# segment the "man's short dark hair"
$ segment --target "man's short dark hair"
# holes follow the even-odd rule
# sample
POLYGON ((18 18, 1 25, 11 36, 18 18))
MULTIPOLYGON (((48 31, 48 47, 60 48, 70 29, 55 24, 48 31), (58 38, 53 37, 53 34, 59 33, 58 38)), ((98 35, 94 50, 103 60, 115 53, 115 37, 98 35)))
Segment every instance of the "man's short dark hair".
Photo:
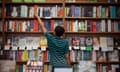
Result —
POLYGON ((55 31, 56 36, 60 37, 61 36, 63 35, 65 31, 63 27, 59 26, 56 26, 55 31))

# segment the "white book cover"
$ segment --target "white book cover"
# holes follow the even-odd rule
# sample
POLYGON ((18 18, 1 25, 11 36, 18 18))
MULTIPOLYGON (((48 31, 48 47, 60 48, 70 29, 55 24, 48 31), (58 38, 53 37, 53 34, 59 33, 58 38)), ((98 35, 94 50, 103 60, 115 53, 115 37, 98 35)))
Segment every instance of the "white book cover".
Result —
POLYGON ((43 7, 39 7, 40 11, 40 17, 43 17, 43 7))
POLYGON ((101 20, 101 30, 102 32, 106 32, 105 27, 106 29, 106 27, 105 23, 106 25, 105 20, 101 20))
POLYGON ((85 20, 85 27, 84 31, 87 32, 87 20, 85 20))
POLYGON ((28 8, 30 9, 29 12, 29 17, 34 17, 34 8, 32 7, 28 8))
POLYGON ((81 31, 81 22, 78 22, 78 30, 81 31))
POLYGON ((24 17, 28 17, 28 6, 25 6, 24 9, 24 14, 25 12, 24 17))
POLYGON ((78 20, 75 21, 73 27, 74 25, 73 29, 73 32, 78 32, 78 20))
POLYGON ((107 20, 108 32, 111 32, 112 27, 111 20, 107 20))
POLYGON ((113 51, 114 43, 113 44, 114 41, 112 37, 107 37, 107 46, 109 51, 113 51))
POLYGON ((96 6, 94 6, 93 9, 93 17, 96 18, 96 6))
POLYGON ((79 61, 79 72, 96 72, 96 64, 91 61, 79 61))
POLYGON ((50 8, 52 9, 50 11, 51 13, 51 17, 56 17, 56 7, 54 6, 50 8))
POLYGON ((21 7, 20 12, 20 16, 23 17, 24 17, 24 5, 21 5, 20 9, 21 7))
POLYGON ((12 21, 9 21, 8 27, 10 27, 8 29, 12 31, 12 21))
POLYGON ((103 52, 104 51, 108 51, 107 44, 107 38, 105 37, 100 37, 100 46, 103 52))
POLYGON ((26 32, 27 26, 26 25, 26 21, 22 21, 22 32, 26 32))
POLYGON ((93 49, 95 50, 99 50, 100 46, 100 42, 98 37, 93 37, 93 49))

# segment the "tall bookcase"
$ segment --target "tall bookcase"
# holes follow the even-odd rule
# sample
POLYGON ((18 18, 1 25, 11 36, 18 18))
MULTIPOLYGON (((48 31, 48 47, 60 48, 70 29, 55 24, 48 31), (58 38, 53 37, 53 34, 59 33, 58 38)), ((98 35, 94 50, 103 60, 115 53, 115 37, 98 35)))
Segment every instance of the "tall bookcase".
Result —
MULTIPOLYGON (((114 42, 115 38, 118 40, 118 45, 111 44, 113 45, 112 51, 113 50, 115 50, 113 48, 117 49, 119 57, 120 56, 119 52, 120 52, 119 48, 120 36, 120 11, 120 1, 118 0, 73 0, 38 0, 39 1, 37 2, 31 2, 33 1, 37 1, 37 0, 18 0, 21 2, 14 2, 17 0, 3 0, 0 4, 2 14, 1 15, 0 22, 1 20, 0 26, 2 25, 1 29, 0 36, 2 39, 2 49, 6 49, 7 48, 12 46, 10 45, 11 46, 6 45, 9 44, 14 43, 10 41, 14 41, 13 38, 19 36, 25 37, 28 36, 32 36, 37 37, 42 36, 42 33, 39 27, 38 23, 36 23, 36 19, 34 16, 34 10, 35 12, 38 8, 38 15, 40 15, 46 24, 50 24, 51 25, 46 25, 47 29, 52 33, 54 28, 56 25, 60 25, 64 26, 65 30, 66 30, 65 34, 65 38, 67 38, 69 40, 70 44, 70 50, 72 54, 72 50, 73 50, 75 54, 77 50, 80 54, 82 51, 86 51, 86 48, 85 48, 87 44, 84 45, 84 47, 79 44, 73 46, 72 42, 76 42, 73 40, 78 40, 78 42, 80 42, 80 38, 85 37, 85 39, 88 37, 92 38, 97 37, 100 39, 100 37, 106 37, 102 40, 109 38, 109 37, 113 39, 112 41, 114 42), (25 24, 26 25, 21 25, 21 24, 25 24)), ((97 61, 97 58, 94 62, 96 65, 96 71, 98 72, 102 72, 102 66, 105 65, 106 67, 103 67, 104 70, 110 67, 108 67, 108 66, 112 64, 120 65, 120 58, 119 60, 114 62, 115 61, 102 60, 104 61, 97 61)), ((82 60, 80 59, 77 60, 72 62, 75 72, 77 72, 77 70, 79 70, 77 65, 79 65, 79 60, 82 60)), ((88 50, 89 51, 93 51, 97 52, 98 51, 102 51, 99 49, 102 49, 104 53, 104 51, 105 49, 101 48, 99 48, 96 50, 96 48, 93 48, 93 41, 92 44, 88 50)), ((18 64, 26 64, 26 61, 17 61, 18 64)), ((109 51, 105 51, 107 53, 105 53, 107 56, 108 52, 109 51)), ((47 64, 48 64, 48 62, 44 63, 47 64)), ((13 47, 12 47, 13 49, 15 48, 13 47)), ((26 47, 22 48, 23 49, 26 47)), ((4 54, 3 57, 4 59, 4 54)))

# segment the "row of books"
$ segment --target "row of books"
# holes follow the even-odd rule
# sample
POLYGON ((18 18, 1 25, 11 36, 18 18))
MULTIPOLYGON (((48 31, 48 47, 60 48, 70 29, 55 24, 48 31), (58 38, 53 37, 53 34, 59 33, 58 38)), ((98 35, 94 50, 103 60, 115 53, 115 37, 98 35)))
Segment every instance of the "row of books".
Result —
POLYGON ((32 60, 37 60, 43 62, 49 62, 50 58, 49 55, 50 57, 49 51, 45 50, 47 51, 43 51, 39 49, 29 50, 24 49, 26 50, 13 50, 9 49, 11 50, 4 50, 3 53, 5 57, 3 58, 7 60, 22 61, 20 62, 24 61, 22 62, 32 60))
POLYGON ((116 3, 120 1, 118 0, 64 0, 67 2, 108 2, 106 3, 115 2, 116 3))
POLYGON ((90 72, 120 72, 120 68, 119 65, 113 65, 115 64, 107 65, 102 65, 96 66, 95 63, 94 63, 90 61, 80 61, 79 64, 74 64, 73 67, 73 71, 76 72, 87 72, 85 71, 90 72))
POLYGON ((18 65, 17 63, 16 68, 16 72, 52 72, 52 66, 50 65, 45 64, 42 66, 34 66, 33 67, 34 63, 37 63, 39 61, 32 61, 30 62, 34 62, 32 65, 32 66, 22 65, 18 65))
POLYGON ((6 15, 6 16, 10 17, 8 16, 17 17, 34 17, 34 13, 39 13, 37 14, 41 17, 62 17, 63 15, 63 8, 62 7, 57 5, 49 6, 50 7, 46 6, 40 6, 36 5, 32 6, 22 5, 18 5, 20 6, 6 6, 6 11, 5 9, 6 13, 5 11, 6 15))
POLYGON ((79 61, 79 63, 78 64, 74 64, 73 67, 73 71, 76 72, 97 72, 96 69, 96 64, 91 61, 79 61))
POLYGON ((66 20, 65 24, 65 28, 67 32, 119 32, 120 30, 120 21, 105 20, 96 20, 98 21, 92 20, 66 20))
POLYGON ((65 16, 72 17, 88 17, 101 18, 109 18, 107 17, 113 18, 120 17, 119 11, 120 13, 120 7, 114 6, 100 6, 102 5, 98 6, 80 6, 73 5, 65 7, 65 16))
POLYGON ((80 50, 82 51, 78 50, 70 50, 70 58, 71 62, 75 62, 84 61, 88 61, 89 60, 94 62, 98 61, 99 62, 107 62, 105 61, 112 62, 119 62, 120 61, 120 57, 118 56, 120 56, 119 52, 120 52, 118 49, 114 49, 113 51, 96 51, 92 50, 94 51, 90 51, 80 50))
MULTIPOLYGON (((106 37, 92 37, 88 36, 84 37, 77 36, 75 37, 66 37, 66 40, 68 40, 70 48, 70 50, 73 49, 87 50, 91 51, 92 50, 100 50, 100 47, 102 51, 110 51, 114 49, 116 47, 120 47, 120 38, 106 37)), ((9 50, 9 49, 12 45, 12 49, 14 50, 18 50, 17 49, 18 46, 20 50, 25 50, 23 49, 27 48, 27 50, 38 49, 38 47, 41 47, 42 50, 46 50, 47 46, 47 39, 45 37, 41 36, 40 37, 38 36, 39 37, 35 36, 26 36, 22 35, 24 36, 17 36, 7 37, 7 41, 4 48, 5 50, 9 50)))
POLYGON ((60 0, 8 0, 4 2, 50 2, 53 1, 51 2, 58 1, 62 1, 60 0))
POLYGON ((41 46, 42 50, 46 50, 47 46, 47 41, 46 37, 40 35, 38 36, 29 36, 22 35, 18 36, 13 36, 9 37, 8 35, 4 49, 5 50, 9 50, 10 47, 12 47, 12 50, 17 50, 19 46, 20 51, 21 50, 24 50, 26 48, 28 50, 38 49, 39 46, 40 48, 41 46))
POLYGON ((105 37, 81 37, 77 36, 79 37, 69 37, 65 38, 69 41, 70 49, 70 50, 74 49, 87 50, 89 51, 94 50, 100 50, 101 48, 101 51, 112 51, 115 49, 113 48, 118 48, 120 45, 120 38, 105 37))
MULTIPOLYGON (((87 17, 102 18, 106 18, 110 17, 113 18, 120 17, 119 11, 120 13, 120 7, 112 6, 105 7, 103 6, 78 6, 72 5, 69 7, 65 7, 65 16, 72 17, 87 17)), ((42 17, 62 17, 64 13, 63 10, 63 8, 57 5, 51 6, 52 7, 47 7, 35 5, 33 7, 31 6, 28 7, 27 5, 23 5, 19 6, 6 6, 6 16, 19 17, 34 17, 34 12, 38 12, 38 15, 42 17)))
POLYGON ((120 66, 118 65, 112 65, 114 64, 108 65, 101 65, 101 64, 97 66, 97 72, 120 72, 120 66))
MULTIPOLYGON (((5 31, 8 32, 41 32, 41 28, 37 20, 31 20, 27 21, 19 20, 9 20, 11 21, 6 21, 5 26, 5 31)), ((47 29, 47 31, 54 31, 54 28, 59 25, 59 26, 63 26, 62 21, 63 20, 43 20, 45 24, 45 26, 47 29)))

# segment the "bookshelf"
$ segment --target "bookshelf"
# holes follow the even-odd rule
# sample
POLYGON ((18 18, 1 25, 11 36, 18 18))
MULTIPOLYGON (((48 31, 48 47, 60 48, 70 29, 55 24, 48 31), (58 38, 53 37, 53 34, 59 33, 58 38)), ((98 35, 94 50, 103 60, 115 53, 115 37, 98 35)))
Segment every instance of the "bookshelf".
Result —
MULTIPOLYGON (((27 24, 27 21, 34 22, 34 20, 36 20, 36 18, 34 18, 34 15, 30 16, 30 15, 23 16, 18 14, 14 16, 14 15, 11 14, 14 8, 13 7, 20 9, 22 9, 18 7, 26 6, 24 8, 28 9, 28 7, 33 7, 34 9, 34 6, 41 7, 45 8, 44 7, 52 9, 53 8, 53 11, 47 12, 51 14, 47 17, 48 16, 43 16, 43 14, 39 14, 43 17, 40 19, 50 21, 50 25, 52 25, 52 22, 56 23, 56 24, 64 26, 66 30, 65 35, 66 38, 68 38, 70 37, 71 39, 85 37, 85 39, 88 37, 99 37, 100 40, 100 37, 106 37, 104 38, 112 37, 113 39, 115 38, 119 38, 120 41, 120 17, 118 14, 114 17, 115 16, 110 14, 112 14, 112 10, 111 7, 115 7, 116 9, 120 10, 120 2, 106 2, 108 1, 104 2, 103 3, 102 0, 98 0, 102 2, 98 2, 99 1, 95 0, 95 2, 87 0, 86 1, 86 2, 83 0, 84 2, 79 1, 81 0, 75 0, 77 1, 72 0, 73 2, 69 2, 70 0, 48 0, 41 2, 13 2, 9 0, 8 2, 4 2, 6 1, 4 0, 0 3, 0 6, 2 10, 2 17, 0 17, 0 21, 2 21, 2 30, 0 33, 0 37, 2 37, 2 41, 4 49, 5 49, 8 42, 9 42, 9 38, 12 42, 13 37, 26 36, 33 36, 35 37, 42 36, 43 33, 37 28, 38 29, 36 32, 36 28, 34 32, 34 27, 29 30, 25 30, 21 31, 22 30, 15 30, 19 28, 16 28, 15 26, 13 31, 13 28, 11 26, 17 25, 20 27, 19 22, 21 21, 25 21, 27 24), (69 22, 73 22, 74 25, 72 26, 75 26, 76 20, 78 24, 81 23, 85 26, 86 22, 89 23, 89 21, 97 23, 97 21, 99 25, 105 23, 106 28, 104 28, 102 32, 101 28, 102 30, 102 26, 98 32, 97 30, 97 26, 94 28, 96 28, 94 32, 93 30, 93 26, 92 28, 91 26, 92 30, 88 30, 87 28, 88 26, 84 27, 84 29, 79 29, 76 31, 77 28, 74 27, 72 32, 71 28, 68 28, 69 22), (84 12, 94 10, 95 7, 96 14, 94 15, 96 16, 92 15, 85 15, 84 12), (74 9, 77 7, 82 8, 84 9, 78 9, 82 11, 80 13, 76 12, 81 16, 76 16, 75 13, 76 10, 74 9), (99 11, 100 11, 101 8, 103 8, 103 11, 105 12, 97 13, 99 11), (54 8, 61 9, 63 10, 57 11, 54 8), (84 11, 86 7, 90 7, 91 9, 89 10, 89 8, 84 11), (109 28, 108 27, 109 25, 107 24, 111 23, 111 27, 109 28), (59 20, 60 22, 60 24, 56 22, 59 20), (10 22, 12 22, 15 24, 12 25, 10 22), (70 10, 72 11, 67 11, 67 8, 68 8, 68 10, 72 9, 70 10), (57 13, 53 13, 55 10, 56 12, 57 13), (108 28, 109 29, 111 30, 109 32, 108 28), (106 11, 104 11, 105 8, 106 11), (10 10, 10 13, 7 13, 9 12, 10 10), (55 14, 56 16, 53 15, 55 14), (103 23, 101 22, 104 21, 103 23), (111 28, 114 27, 116 28, 111 28), (116 29, 117 26, 117 31, 116 29), (73 12, 72 10, 73 8, 73 12), (100 17, 99 15, 100 13, 100 17), (102 15, 103 13, 103 17, 102 15), (8 9, 8 12, 7 11, 8 9)), ((100 62, 96 60, 96 61, 93 62, 98 66, 102 64, 106 65, 110 65, 114 64, 116 65, 120 65, 120 60, 118 61, 100 61, 100 62)), ((70 63, 73 65, 73 68, 77 69, 78 66, 79 68, 79 59, 78 61, 74 61, 70 63)), ((19 65, 22 65, 27 63, 27 61, 17 61, 15 62, 19 65)), ((83 51, 84 53, 84 49, 82 50, 81 46, 77 46, 77 48, 79 47, 78 51, 82 52, 83 51)), ((51 26, 48 28, 50 28, 49 32, 52 33, 53 33, 53 28, 55 28, 51 26)), ((46 65, 49 65, 49 61, 43 63, 46 65)), ((118 43, 118 45, 113 47, 117 48, 120 46, 118 43)), ((17 13, 20 13, 21 11, 22 10, 17 10, 17 13)), ((69 40, 70 42, 73 40, 69 40)), ((93 14, 93 11, 92 13, 89 14, 93 14)), ((93 49, 91 52, 94 51, 93 49)), ((42 8, 39 9, 42 10, 42 8)), ((25 49, 23 48, 22 48, 23 50, 25 49)), ((75 72, 77 72, 76 69, 75 72)), ((99 72, 98 69, 97 72, 99 72)), ((120 0, 115 0, 118 1, 120 0)), ((120 12, 119 10, 118 12, 120 12)), ((22 27, 24 27, 23 25, 22 27)), ((28 27, 30 27, 29 25, 28 27)), ((92 44, 91 46, 93 46, 92 44)), ((75 48, 74 50, 76 50, 75 48)), ((99 51, 98 49, 97 51, 99 51)), ((70 45, 71 47, 71 44, 70 45)))

